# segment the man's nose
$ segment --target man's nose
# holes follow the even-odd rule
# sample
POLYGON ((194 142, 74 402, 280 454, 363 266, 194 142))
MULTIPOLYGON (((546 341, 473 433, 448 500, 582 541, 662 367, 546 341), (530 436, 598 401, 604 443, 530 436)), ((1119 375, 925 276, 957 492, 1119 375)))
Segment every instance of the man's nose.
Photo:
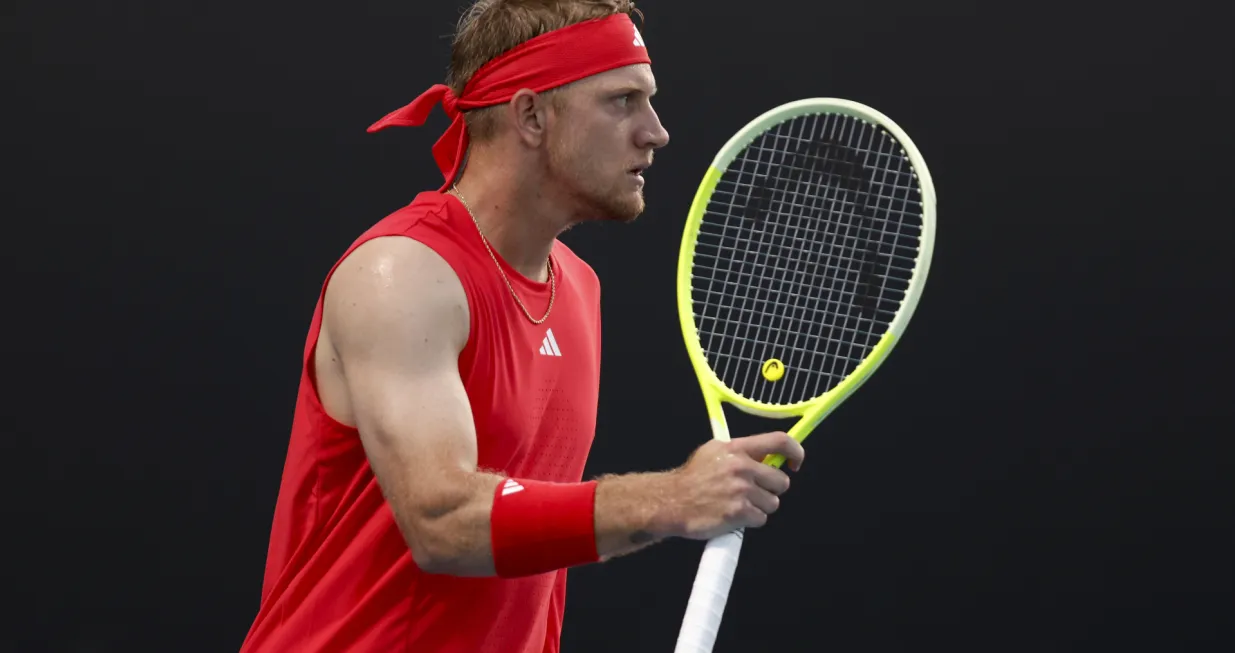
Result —
POLYGON ((649 126, 642 134, 642 142, 638 144, 642 147, 659 148, 666 146, 669 142, 670 136, 667 130, 661 122, 658 116, 653 112, 649 126))

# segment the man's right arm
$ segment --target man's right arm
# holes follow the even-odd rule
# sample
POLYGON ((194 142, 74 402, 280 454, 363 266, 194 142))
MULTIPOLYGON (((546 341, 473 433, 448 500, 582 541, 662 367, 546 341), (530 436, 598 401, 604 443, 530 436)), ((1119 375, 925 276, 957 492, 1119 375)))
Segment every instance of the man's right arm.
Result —
MULTIPOLYGON (((466 294, 450 266, 428 247, 407 237, 378 238, 357 248, 336 270, 327 289, 322 328, 339 371, 346 410, 335 418, 355 425, 378 482, 418 566, 428 572, 465 576, 494 576, 491 517, 496 488, 505 478, 477 468, 477 446, 471 409, 458 369, 458 356, 468 339, 469 321, 466 294)), ((597 483, 594 511, 596 547, 601 558, 614 557, 671 536, 704 538, 742 525, 761 526, 789 482, 782 472, 758 463, 765 451, 785 454, 793 467, 801 460, 800 447, 780 434, 767 434, 743 443, 708 443, 682 468, 672 471, 603 478, 597 483)))
POLYGON ((458 356, 468 338, 468 308, 463 288, 449 265, 425 245, 405 237, 378 238, 361 245, 337 268, 327 288, 322 327, 335 355, 347 414, 335 416, 356 426, 373 472, 418 566, 427 571, 468 575, 491 575, 487 500, 501 478, 478 471, 476 441, 470 405, 458 371, 458 356))

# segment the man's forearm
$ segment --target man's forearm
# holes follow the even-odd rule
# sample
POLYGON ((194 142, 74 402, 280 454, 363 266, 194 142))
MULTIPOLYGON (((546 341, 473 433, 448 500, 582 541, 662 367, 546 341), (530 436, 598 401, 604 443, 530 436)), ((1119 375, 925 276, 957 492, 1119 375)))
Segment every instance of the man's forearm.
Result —
POLYGON ((596 491, 595 528, 598 553, 602 561, 628 554, 675 535, 678 529, 672 514, 672 499, 668 472, 602 476, 599 480, 596 491))
MULTIPOLYGON (((493 548, 493 507, 498 485, 505 482, 505 477, 485 472, 476 472, 467 475, 454 492, 444 493, 431 505, 418 511, 412 525, 402 528, 419 567, 426 572, 459 576, 493 576, 497 574, 493 548)), ((673 521, 670 517, 670 481, 667 472, 603 476, 596 485, 593 509, 593 527, 597 554, 602 561, 631 553, 675 534, 673 521)))

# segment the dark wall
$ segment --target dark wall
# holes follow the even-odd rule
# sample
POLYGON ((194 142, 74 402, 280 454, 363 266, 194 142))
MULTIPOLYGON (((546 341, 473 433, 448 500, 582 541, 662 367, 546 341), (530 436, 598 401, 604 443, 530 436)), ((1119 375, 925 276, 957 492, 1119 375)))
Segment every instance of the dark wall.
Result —
MULTIPOLYGON (((680 343, 673 284, 680 227, 697 183, 715 150, 747 120, 781 102, 814 95, 862 101, 892 116, 921 147, 939 188, 939 239, 929 284, 907 337, 878 375, 807 441, 808 461, 770 527, 749 535, 716 651, 1015 651, 1214 650, 1231 601, 1230 427, 1232 54, 1230 3, 1060 4, 961 1, 838 3, 779 0, 733 3, 647 1, 645 29, 661 91, 657 107, 673 138, 649 174, 649 212, 633 226, 587 225, 563 237, 596 268, 605 285, 606 337, 600 421, 589 474, 673 467, 709 435, 699 392, 680 343)), ((440 180, 428 149, 447 122, 438 110, 427 128, 367 135, 367 125, 442 79, 456 3, 411 3, 20 2, 7 17, 5 239, 10 269, 3 318, 10 351, 4 451, 7 610, 0 648, 27 651, 224 651, 237 649, 256 611, 269 524, 283 460, 304 335, 323 274, 361 230, 440 180)), ((565 651, 671 651, 702 545, 673 541, 637 555, 573 572, 565 651)), ((738 419, 739 434, 769 426, 738 419)))

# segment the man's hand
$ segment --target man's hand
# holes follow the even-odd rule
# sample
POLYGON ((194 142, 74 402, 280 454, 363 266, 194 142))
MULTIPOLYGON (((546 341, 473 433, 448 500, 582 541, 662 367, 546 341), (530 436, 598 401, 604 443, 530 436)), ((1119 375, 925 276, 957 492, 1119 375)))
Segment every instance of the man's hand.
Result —
POLYGON ((805 458, 803 446, 783 432, 771 432, 727 441, 712 440, 699 447, 682 467, 671 473, 672 503, 679 532, 673 535, 690 539, 707 540, 741 528, 761 527, 780 506, 780 495, 788 490, 790 483, 787 473, 761 462, 770 454, 782 454, 792 470, 797 471, 805 458))

